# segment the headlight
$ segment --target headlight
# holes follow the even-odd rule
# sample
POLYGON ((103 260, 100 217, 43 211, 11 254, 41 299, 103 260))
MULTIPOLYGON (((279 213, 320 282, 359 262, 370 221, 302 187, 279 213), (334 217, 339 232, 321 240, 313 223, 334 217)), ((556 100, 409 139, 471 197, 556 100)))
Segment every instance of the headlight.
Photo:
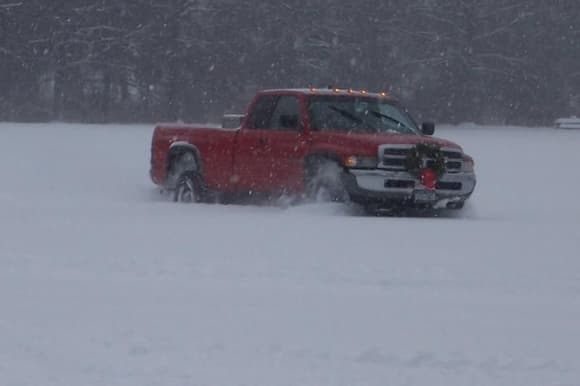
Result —
POLYGON ((474 172, 474 163, 473 159, 467 157, 463 159, 463 163, 462 172, 474 172))
POLYGON ((343 159, 343 163, 345 167, 350 168, 368 168, 368 169, 377 167, 377 157, 359 156, 350 156, 343 159))

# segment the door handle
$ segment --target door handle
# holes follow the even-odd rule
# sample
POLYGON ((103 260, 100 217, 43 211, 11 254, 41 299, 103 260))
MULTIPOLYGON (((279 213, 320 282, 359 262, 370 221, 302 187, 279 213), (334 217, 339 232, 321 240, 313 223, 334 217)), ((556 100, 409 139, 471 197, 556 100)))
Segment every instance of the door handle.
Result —
POLYGON ((268 144, 268 140, 265 138, 260 138, 258 139, 258 143, 260 146, 264 146, 268 144))

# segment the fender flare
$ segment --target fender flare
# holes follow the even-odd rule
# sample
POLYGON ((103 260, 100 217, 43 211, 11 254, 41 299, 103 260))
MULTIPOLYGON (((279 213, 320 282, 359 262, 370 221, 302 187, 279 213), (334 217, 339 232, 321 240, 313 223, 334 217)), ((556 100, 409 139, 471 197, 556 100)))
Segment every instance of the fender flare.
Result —
POLYGON ((309 167, 311 162, 316 159, 321 160, 327 160, 335 162, 340 166, 342 166, 342 159, 340 155, 334 152, 326 151, 316 151, 306 155, 304 159, 305 159, 305 165, 304 163, 305 169, 309 167))
POLYGON ((174 141, 169 147, 167 155, 166 168, 168 173, 172 165, 174 158, 182 154, 187 152, 191 152, 194 156, 196 161, 197 167, 197 172, 201 174, 203 169, 201 154, 198 148, 194 145, 186 141, 174 141))

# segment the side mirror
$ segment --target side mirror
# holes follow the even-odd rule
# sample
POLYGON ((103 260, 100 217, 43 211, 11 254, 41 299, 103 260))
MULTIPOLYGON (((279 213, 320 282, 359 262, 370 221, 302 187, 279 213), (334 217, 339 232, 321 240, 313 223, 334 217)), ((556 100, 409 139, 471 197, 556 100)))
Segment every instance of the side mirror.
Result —
POLYGON ((434 134, 435 128, 435 124, 432 122, 423 122, 421 126, 421 132, 425 135, 426 135, 430 136, 434 134))

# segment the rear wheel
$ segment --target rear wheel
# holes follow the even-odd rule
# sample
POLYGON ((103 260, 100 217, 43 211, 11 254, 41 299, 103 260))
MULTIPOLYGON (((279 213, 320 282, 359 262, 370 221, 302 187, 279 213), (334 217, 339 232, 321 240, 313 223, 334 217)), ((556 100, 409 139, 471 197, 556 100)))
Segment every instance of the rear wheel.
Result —
POLYGON ((167 185, 169 189, 176 188, 179 180, 183 173, 190 171, 198 171, 198 166, 197 161, 195 155, 190 151, 186 151, 179 154, 172 156, 170 160, 170 164, 168 172, 168 176, 167 185))
POLYGON ((204 196, 203 187, 200 175, 193 171, 187 171, 182 173, 178 179, 176 187, 174 194, 174 201, 177 202, 190 203, 194 203, 201 202, 204 196))

